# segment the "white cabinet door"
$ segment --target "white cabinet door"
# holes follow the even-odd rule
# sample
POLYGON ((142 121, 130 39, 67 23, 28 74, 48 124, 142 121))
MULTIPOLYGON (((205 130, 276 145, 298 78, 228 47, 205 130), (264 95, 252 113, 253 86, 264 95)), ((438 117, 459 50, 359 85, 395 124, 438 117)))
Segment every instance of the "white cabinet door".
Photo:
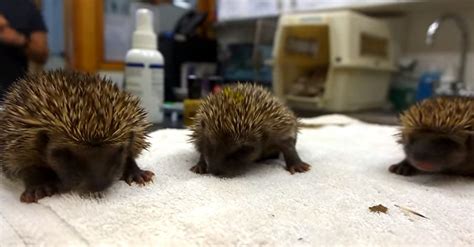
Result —
POLYGON ((357 7, 364 7, 377 6, 391 4, 400 2, 400 0, 287 0, 290 1, 294 1, 294 11, 322 10, 329 9, 354 8, 357 7))
POLYGON ((240 19, 255 18, 267 16, 276 16, 280 14, 280 9, 279 0, 218 0, 218 20, 221 21, 240 19))

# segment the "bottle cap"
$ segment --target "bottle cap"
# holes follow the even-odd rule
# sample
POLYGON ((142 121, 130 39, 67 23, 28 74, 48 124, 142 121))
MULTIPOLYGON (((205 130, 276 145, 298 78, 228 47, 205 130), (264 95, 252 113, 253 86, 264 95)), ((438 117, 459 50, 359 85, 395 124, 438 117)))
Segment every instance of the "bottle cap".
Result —
POLYGON ((136 25, 135 30, 132 37, 132 48, 144 49, 148 49, 157 50, 157 40, 156 35, 153 29, 153 16, 151 11, 147 9, 141 8, 136 11, 136 25))

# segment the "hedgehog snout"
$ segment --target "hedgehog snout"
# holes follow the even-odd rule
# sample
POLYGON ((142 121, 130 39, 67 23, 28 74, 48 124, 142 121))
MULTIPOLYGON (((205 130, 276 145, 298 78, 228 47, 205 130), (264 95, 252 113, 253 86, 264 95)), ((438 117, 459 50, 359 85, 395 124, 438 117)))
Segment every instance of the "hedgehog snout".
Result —
POLYGON ((224 176, 226 174, 223 170, 213 167, 209 167, 208 171, 210 171, 208 172, 216 176, 224 176))
POLYGON ((244 160, 246 159, 233 159, 225 158, 225 159, 215 162, 208 163, 208 172, 216 176, 223 177, 234 177, 240 175, 245 172, 249 165, 247 161, 244 160))
POLYGON ((219 160, 211 159, 208 158, 204 160, 206 160, 207 168, 209 173, 218 176, 222 176, 226 173, 224 168, 221 164, 223 163, 219 160))
POLYGON ((237 172, 231 169, 226 169, 222 167, 214 167, 209 169, 209 173, 210 173, 215 176, 225 178, 229 178, 233 177, 237 175, 237 172))
POLYGON ((426 138, 426 137, 414 141, 406 147, 407 156, 411 163, 419 169, 429 171, 439 171, 459 165, 466 157, 466 152, 464 152, 462 146, 449 138, 444 137, 426 138))
POLYGON ((83 188, 81 190, 88 192, 99 192, 103 191, 109 187, 112 183, 112 181, 111 179, 96 177, 92 178, 89 178, 84 181, 81 187, 83 188))
POLYGON ((118 180, 116 175, 114 173, 110 173, 97 169, 89 170, 83 171, 82 175, 79 180, 80 182, 76 186, 76 190, 88 193, 91 192, 100 192, 105 190, 112 185, 115 180, 118 180))
POLYGON ((93 181, 89 186, 91 192, 97 192, 105 190, 111 183, 109 181, 105 180, 96 180, 98 181, 93 181))

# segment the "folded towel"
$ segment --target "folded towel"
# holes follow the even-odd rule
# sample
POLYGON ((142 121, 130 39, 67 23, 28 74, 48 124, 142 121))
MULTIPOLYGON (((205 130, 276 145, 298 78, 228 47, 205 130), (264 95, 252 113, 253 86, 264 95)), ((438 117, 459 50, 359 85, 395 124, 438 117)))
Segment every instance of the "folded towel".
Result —
POLYGON ((117 182, 102 199, 85 199, 73 194, 58 195, 40 200, 38 204, 23 204, 18 200, 23 188, 22 184, 0 178, 0 246, 36 245, 40 246, 125 245, 143 246, 248 245, 294 246, 335 245, 383 245, 390 246, 409 245, 474 246, 474 182, 468 178, 426 175, 407 177, 395 175, 388 172, 388 166, 403 159, 403 153, 400 145, 396 143, 397 128, 393 126, 382 126, 364 123, 341 115, 331 115, 312 119, 304 119, 305 123, 347 124, 302 129, 298 137, 297 148, 302 159, 313 166, 308 173, 291 175, 286 171, 282 160, 270 160, 259 164, 242 176, 230 179, 224 179, 191 173, 188 169, 198 161, 198 154, 187 140, 188 130, 166 129, 151 133, 152 147, 137 160, 140 167, 155 171, 154 183, 144 187, 117 182), (380 204, 388 209, 386 213, 371 212, 368 208, 380 204), (413 210, 427 218, 410 213, 405 209, 413 210))

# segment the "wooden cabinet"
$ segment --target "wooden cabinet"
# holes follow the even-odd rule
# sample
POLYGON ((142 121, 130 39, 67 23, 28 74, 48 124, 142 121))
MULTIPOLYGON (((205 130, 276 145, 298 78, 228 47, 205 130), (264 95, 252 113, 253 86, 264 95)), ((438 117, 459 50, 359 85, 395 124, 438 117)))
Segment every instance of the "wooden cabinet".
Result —
POLYGON ((82 71, 95 72, 99 70, 121 70, 123 67, 123 61, 106 61, 104 54, 104 1, 100 0, 65 0, 64 5, 65 23, 66 59, 68 67, 82 71))

